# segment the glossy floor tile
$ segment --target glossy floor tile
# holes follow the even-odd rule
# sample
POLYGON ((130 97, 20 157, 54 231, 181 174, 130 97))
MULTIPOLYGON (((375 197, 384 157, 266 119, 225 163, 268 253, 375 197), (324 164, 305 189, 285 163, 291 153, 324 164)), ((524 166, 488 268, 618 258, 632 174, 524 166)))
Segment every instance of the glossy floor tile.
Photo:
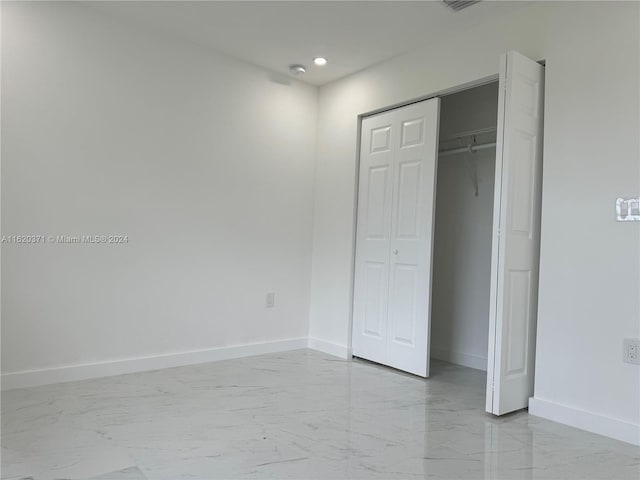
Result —
POLYGON ((361 361, 347 362, 309 349, 178 368, 6 392, 2 394, 2 479, 176 480, 181 479, 411 479, 415 478, 516 479, 640 479, 640 448, 534 417, 522 412, 498 418, 483 413, 485 372, 433 361, 431 378, 427 381, 361 361))

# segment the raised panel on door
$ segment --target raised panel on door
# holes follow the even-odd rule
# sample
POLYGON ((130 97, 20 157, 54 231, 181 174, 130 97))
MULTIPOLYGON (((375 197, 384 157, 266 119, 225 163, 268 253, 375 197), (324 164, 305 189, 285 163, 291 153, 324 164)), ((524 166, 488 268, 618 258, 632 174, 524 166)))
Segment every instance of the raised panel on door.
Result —
POLYGON ((373 117, 366 118, 362 121, 356 238, 352 346, 354 355, 381 363, 385 363, 386 355, 390 236, 392 207, 393 167, 394 153, 393 148, 395 113, 389 112, 373 117))
POLYGON ((424 377, 428 376, 432 253, 439 110, 439 99, 435 98, 398 109, 398 131, 394 172, 393 212, 391 226, 391 245, 390 278, 387 354, 387 365, 424 377))
POLYGON ((398 202, 396 210, 398 216, 397 221, 396 238, 415 239, 419 237, 420 233, 421 224, 419 216, 420 212, 420 200, 422 184, 422 170, 423 164, 422 160, 415 160, 413 161, 403 162, 398 165, 397 171, 399 176, 397 184, 398 186, 398 202))
POLYGON ((363 276, 364 290, 363 294, 364 308, 362 334, 379 340, 383 339, 384 328, 386 321, 386 306, 387 288, 388 266, 383 262, 375 262, 369 261, 365 263, 363 276))
POLYGON ((544 68, 537 63, 515 52, 509 52, 501 62, 494 218, 494 233, 492 257, 489 351, 486 411, 499 415, 527 407, 529 398, 533 393, 533 385, 537 304, 541 197, 543 94, 544 68))
POLYGON ((390 336, 390 341, 408 346, 413 347, 415 342, 415 329, 417 320, 417 298, 420 292, 418 282, 419 273, 416 265, 407 265, 395 263, 393 267, 394 270, 393 275, 394 281, 392 289, 395 296, 393 303, 394 312, 392 318, 390 336))
POLYGON ((510 270, 507 274, 505 289, 507 298, 506 313, 507 322, 505 335, 506 359, 504 374, 505 378, 525 375, 528 370, 528 325, 530 310, 531 280, 531 269, 523 270, 510 270))

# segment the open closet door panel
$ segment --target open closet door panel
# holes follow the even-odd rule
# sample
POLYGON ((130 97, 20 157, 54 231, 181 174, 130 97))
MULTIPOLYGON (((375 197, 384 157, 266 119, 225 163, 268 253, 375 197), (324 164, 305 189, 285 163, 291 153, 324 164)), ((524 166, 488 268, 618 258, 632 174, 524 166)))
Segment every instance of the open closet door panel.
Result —
POLYGON ((509 52, 501 58, 497 141, 491 279, 491 292, 486 411, 498 415, 527 407, 529 398, 533 392, 535 341, 537 306, 541 199, 543 103, 544 81, 544 66, 515 52, 509 52))
POLYGON ((362 121, 357 224, 352 347, 354 355, 425 377, 428 375, 429 344, 431 259, 433 230, 439 103, 436 98, 366 118, 362 121))
POLYGON ((387 365, 424 377, 428 377, 432 259, 439 117, 439 98, 434 98, 398 110, 398 144, 394 166, 393 210, 391 229, 391 248, 388 326, 387 365))

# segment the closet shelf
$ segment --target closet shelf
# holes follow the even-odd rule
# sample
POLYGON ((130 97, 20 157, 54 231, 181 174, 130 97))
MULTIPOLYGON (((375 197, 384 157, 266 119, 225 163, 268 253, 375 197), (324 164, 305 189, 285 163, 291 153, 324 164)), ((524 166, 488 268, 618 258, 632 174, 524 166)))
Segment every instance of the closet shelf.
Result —
POLYGON ((497 132, 497 127, 488 127, 468 131, 460 132, 449 136, 445 138, 441 138, 440 141, 442 143, 451 142, 449 141, 459 140, 467 137, 471 137, 478 136, 486 134, 495 133, 497 132))

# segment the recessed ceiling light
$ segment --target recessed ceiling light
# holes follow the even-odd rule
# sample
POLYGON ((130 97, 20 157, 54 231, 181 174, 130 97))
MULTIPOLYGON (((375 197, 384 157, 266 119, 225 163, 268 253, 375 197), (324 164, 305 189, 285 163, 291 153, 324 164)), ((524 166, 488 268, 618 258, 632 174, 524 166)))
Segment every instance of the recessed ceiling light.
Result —
POLYGON ((326 58, 322 57, 315 57, 313 60, 315 65, 319 66, 323 66, 327 64, 328 62, 326 58))
POLYGON ((294 65, 290 65, 290 73, 294 75, 300 75, 306 73, 306 67, 302 65, 296 64, 292 64, 294 65))

